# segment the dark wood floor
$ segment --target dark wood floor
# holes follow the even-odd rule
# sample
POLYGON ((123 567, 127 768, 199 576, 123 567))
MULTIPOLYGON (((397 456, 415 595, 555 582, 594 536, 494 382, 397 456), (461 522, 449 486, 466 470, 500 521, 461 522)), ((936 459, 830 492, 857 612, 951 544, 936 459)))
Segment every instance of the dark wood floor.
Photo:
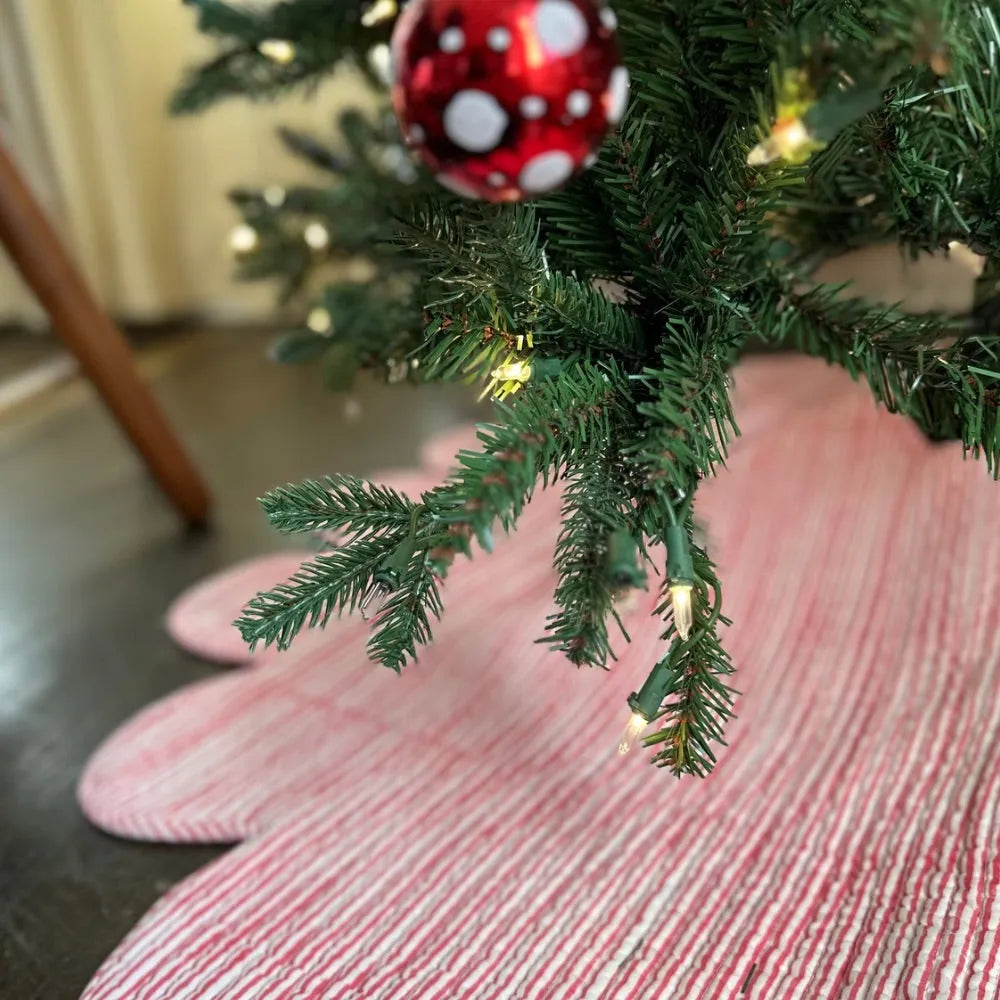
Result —
POLYGON ((378 466, 414 464, 419 443, 430 434, 476 412, 468 391, 363 385, 357 394, 363 415, 352 423, 345 414, 343 398, 325 393, 314 370, 274 367, 264 356, 267 338, 259 333, 207 332, 178 337, 144 352, 141 368, 210 482, 216 501, 215 525, 208 533, 186 534, 86 385, 76 380, 0 417, 0 997, 4 1000, 60 1000, 77 997, 103 958, 165 889, 216 855, 216 849, 132 844, 106 836, 87 825, 74 802, 74 784, 88 755, 108 732, 149 701, 215 670, 175 649, 163 632, 160 618, 169 601, 188 584, 243 557, 291 544, 269 532, 253 499, 275 483, 335 470, 365 473, 378 466))

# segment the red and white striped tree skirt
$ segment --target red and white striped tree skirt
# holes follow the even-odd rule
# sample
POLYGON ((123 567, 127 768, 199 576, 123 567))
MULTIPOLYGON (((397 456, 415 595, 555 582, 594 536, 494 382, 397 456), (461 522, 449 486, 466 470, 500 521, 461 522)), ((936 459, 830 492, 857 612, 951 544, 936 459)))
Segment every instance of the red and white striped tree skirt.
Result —
MULTIPOLYGON (((740 699, 728 746, 709 779, 677 781, 613 750, 627 716, 623 698, 643 680, 660 646, 647 595, 628 621, 634 639, 608 674, 577 670, 533 643, 550 608, 558 494, 540 494, 517 532, 493 554, 458 564, 446 586, 447 613, 433 646, 399 678, 364 661, 365 624, 352 619, 154 705, 113 734, 90 763, 80 785, 81 803, 95 824, 125 836, 157 840, 246 842, 169 892, 110 956, 85 993, 86 1000, 313 998, 327 1000, 664 1000, 676 998, 994 998, 1000 988, 1000 488, 953 446, 932 447, 906 422, 875 410, 865 390, 812 361, 783 359, 750 363, 738 376, 739 419, 746 432, 720 482, 707 484, 698 507, 721 565, 740 699)), ((224 580, 187 607, 223 631, 233 611, 233 584, 224 580)), ((275 563, 240 578, 251 590, 274 583, 275 563)))

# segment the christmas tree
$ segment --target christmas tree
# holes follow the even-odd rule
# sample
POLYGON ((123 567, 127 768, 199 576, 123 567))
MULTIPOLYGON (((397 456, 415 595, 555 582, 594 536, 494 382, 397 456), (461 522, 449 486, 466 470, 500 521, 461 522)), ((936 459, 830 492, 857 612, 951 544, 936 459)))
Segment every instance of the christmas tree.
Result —
POLYGON ((313 85, 344 61, 352 61, 384 96, 391 40, 396 60, 395 100, 405 135, 389 115, 343 115, 338 147, 285 131, 287 145, 327 175, 316 187, 234 192, 244 222, 233 235, 243 277, 280 277, 285 297, 294 296, 313 269, 343 255, 366 257, 372 276, 362 284, 334 280, 275 350, 284 361, 318 361, 332 387, 347 386, 362 367, 393 379, 477 381, 496 401, 495 421, 478 429, 479 450, 460 453, 449 479, 416 500, 345 475, 278 488, 261 501, 270 521, 283 532, 336 532, 338 544, 303 567, 293 580, 251 600, 238 624, 248 642, 288 645, 300 630, 356 608, 371 616, 370 656, 398 672, 430 638, 449 564, 512 528, 536 488, 563 482, 563 525, 554 557, 559 579, 543 638, 577 666, 605 667, 613 656, 616 595, 649 579, 662 588, 663 656, 632 698, 625 745, 643 734, 655 762, 676 774, 709 772, 733 706, 722 584, 695 527, 698 485, 722 465, 737 429, 729 398, 731 368, 746 348, 788 347, 826 359, 867 382, 880 404, 911 419, 934 440, 956 440, 996 478, 1000 467, 998 295, 1000 288, 1000 3, 982 0, 616 0, 613 11, 589 0, 412 0, 400 15, 393 0, 293 0, 264 7, 190 0, 203 30, 219 39, 217 56, 191 73, 174 98, 177 111, 197 111, 230 94, 262 98, 313 85), (973 312, 968 316, 915 315, 843 296, 843 289, 809 281, 817 261, 844 250, 888 239, 909 256, 964 245, 986 258, 973 312), (543 135, 558 151, 530 170, 522 146, 543 135), (523 90, 533 59, 542 60, 545 100, 523 90), (442 86, 477 95, 463 119, 442 86), (606 54, 619 45, 632 85, 625 107, 624 75, 606 54), (403 141, 433 170, 417 169, 403 141), (590 140, 596 156, 577 155, 590 140))

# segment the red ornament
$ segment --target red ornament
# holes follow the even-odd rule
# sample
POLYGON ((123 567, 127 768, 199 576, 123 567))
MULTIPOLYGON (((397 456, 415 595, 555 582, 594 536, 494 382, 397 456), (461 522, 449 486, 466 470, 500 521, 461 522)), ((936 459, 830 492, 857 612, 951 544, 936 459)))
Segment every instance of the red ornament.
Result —
POLYGON ((404 137, 442 184, 462 196, 495 201, 521 200, 553 191, 592 163, 608 129, 618 124, 628 97, 628 73, 621 64, 614 12, 589 0, 411 0, 398 20, 391 43, 395 75, 393 100, 404 137))

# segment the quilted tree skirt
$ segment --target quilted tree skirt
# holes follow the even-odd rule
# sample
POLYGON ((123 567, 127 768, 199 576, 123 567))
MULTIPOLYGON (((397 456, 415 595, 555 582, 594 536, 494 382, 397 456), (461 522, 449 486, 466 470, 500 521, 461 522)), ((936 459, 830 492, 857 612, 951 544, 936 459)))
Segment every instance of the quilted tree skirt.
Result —
MULTIPOLYGON (((229 622, 247 595, 288 575, 298 557, 259 559, 197 587, 172 610, 169 625, 177 640, 196 652, 243 665, 152 705, 113 734, 91 760, 80 783, 80 802, 94 824, 125 837, 170 842, 240 842, 230 853, 169 891, 109 957, 84 994, 87 1000, 306 998, 333 1000, 788 998, 994 998, 1000 989, 1000 488, 954 445, 932 446, 907 422, 875 409, 865 389, 812 361, 782 359, 750 362, 737 375, 738 420, 744 431, 721 478, 706 485, 697 509, 721 565, 740 699, 716 772, 704 781, 674 779, 649 767, 641 750, 623 759, 613 751, 627 716, 624 702, 660 653, 650 593, 628 617, 633 639, 609 672, 578 670, 534 642, 550 609, 559 498, 554 490, 538 495, 515 535, 487 555, 458 563, 445 588, 447 611, 433 646, 400 678, 365 661, 366 624, 350 617, 300 639, 289 653, 246 657, 229 622)), ((459 440, 430 445, 422 474, 395 481, 414 490, 437 479, 459 440)))

